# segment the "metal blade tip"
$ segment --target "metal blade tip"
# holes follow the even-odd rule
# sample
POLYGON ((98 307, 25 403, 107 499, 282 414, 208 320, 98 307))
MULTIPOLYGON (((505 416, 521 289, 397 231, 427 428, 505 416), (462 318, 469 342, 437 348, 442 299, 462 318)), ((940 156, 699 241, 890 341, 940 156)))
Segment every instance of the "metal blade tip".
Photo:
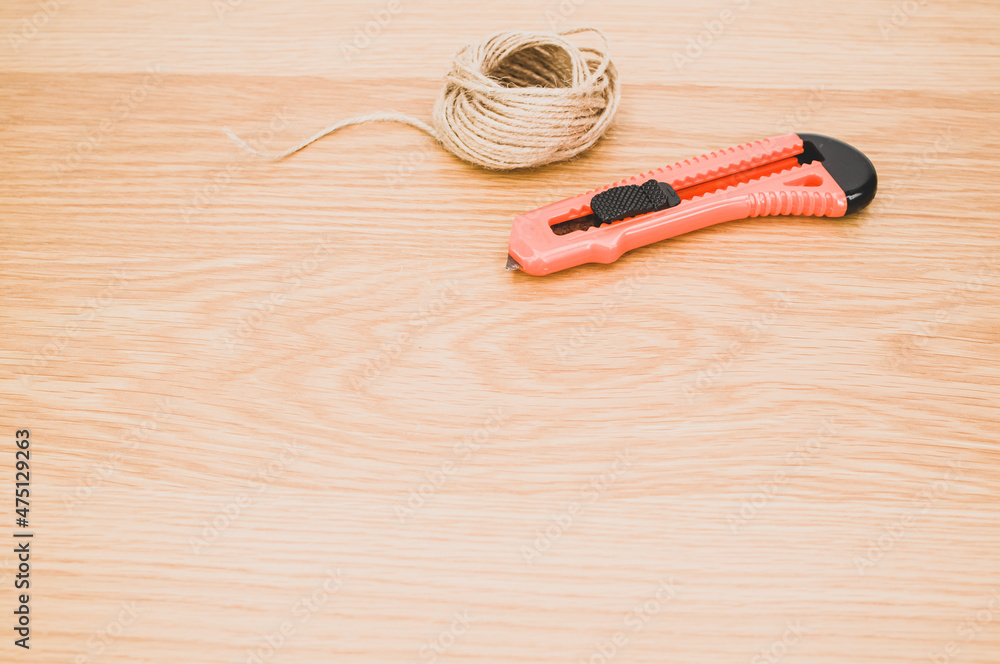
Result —
POLYGON ((521 270, 522 267, 512 256, 508 255, 505 268, 506 271, 512 271, 521 270))

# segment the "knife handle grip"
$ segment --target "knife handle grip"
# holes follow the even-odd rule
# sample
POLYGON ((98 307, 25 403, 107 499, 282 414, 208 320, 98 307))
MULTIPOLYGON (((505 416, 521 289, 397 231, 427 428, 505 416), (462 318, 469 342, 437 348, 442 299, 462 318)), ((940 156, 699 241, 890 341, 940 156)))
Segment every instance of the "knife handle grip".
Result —
POLYGON ((541 276, 586 263, 612 263, 627 251, 719 223, 766 215, 803 215, 839 217, 847 212, 847 196, 820 162, 794 166, 771 175, 685 200, 675 207, 651 212, 599 227, 558 235, 552 230, 552 225, 592 214, 591 202, 598 194, 588 194, 558 202, 515 218, 508 253, 514 257, 526 273, 541 276))

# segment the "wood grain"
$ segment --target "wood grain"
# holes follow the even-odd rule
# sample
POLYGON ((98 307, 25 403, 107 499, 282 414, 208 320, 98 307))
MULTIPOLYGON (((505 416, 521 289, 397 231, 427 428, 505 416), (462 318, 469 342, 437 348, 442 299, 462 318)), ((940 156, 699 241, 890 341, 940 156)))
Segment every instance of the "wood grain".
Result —
POLYGON ((641 2, 500 3, 188 0, 160 3, 7 0, 0 9, 0 222, 2 230, 2 532, 13 531, 13 432, 29 428, 33 442, 31 651, 13 646, 14 555, 2 554, 3 662, 628 662, 995 663, 1000 661, 1000 369, 998 195, 999 9, 994 2, 641 2), (831 134, 864 149, 879 169, 881 190, 874 207, 853 219, 773 218, 732 223, 635 251, 611 266, 589 266, 544 278, 503 272, 510 220, 523 210, 711 149, 794 130, 831 134), (496 29, 550 27, 592 24, 607 32, 625 86, 621 111, 607 138, 578 160, 526 173, 495 175, 464 165, 406 126, 352 127, 277 165, 248 159, 221 133, 225 125, 271 149, 282 148, 336 119, 381 109, 426 116, 454 50, 496 29), (363 49, 346 48, 381 10, 391 16, 363 49))

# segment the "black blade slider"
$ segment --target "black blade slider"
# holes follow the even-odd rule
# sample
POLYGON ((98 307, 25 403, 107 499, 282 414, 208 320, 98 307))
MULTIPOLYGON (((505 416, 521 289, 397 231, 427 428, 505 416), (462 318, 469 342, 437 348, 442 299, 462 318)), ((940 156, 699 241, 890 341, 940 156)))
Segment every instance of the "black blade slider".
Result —
POLYGON ((679 205, 681 201, 677 193, 669 184, 653 180, 649 180, 641 185, 626 185, 612 188, 596 195, 592 198, 590 206, 599 223, 594 225, 598 226, 656 211, 670 208, 679 205))

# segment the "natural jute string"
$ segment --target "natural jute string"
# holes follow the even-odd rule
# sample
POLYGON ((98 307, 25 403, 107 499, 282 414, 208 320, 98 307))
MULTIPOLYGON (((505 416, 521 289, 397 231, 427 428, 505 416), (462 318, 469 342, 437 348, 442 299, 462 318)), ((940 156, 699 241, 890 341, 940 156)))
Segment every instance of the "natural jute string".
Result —
POLYGON ((281 159, 346 126, 371 122, 404 122, 429 134, 459 158, 488 169, 505 170, 539 166, 573 157, 593 146, 609 126, 619 104, 620 88, 617 71, 609 56, 606 37, 596 28, 584 27, 558 33, 500 32, 461 49, 455 57, 433 111, 432 126, 404 114, 384 112, 363 115, 339 121, 289 149, 274 154, 254 149, 225 126, 224 131, 245 150, 263 158, 281 159), (564 37, 589 31, 599 36, 603 47, 578 47, 564 37))

